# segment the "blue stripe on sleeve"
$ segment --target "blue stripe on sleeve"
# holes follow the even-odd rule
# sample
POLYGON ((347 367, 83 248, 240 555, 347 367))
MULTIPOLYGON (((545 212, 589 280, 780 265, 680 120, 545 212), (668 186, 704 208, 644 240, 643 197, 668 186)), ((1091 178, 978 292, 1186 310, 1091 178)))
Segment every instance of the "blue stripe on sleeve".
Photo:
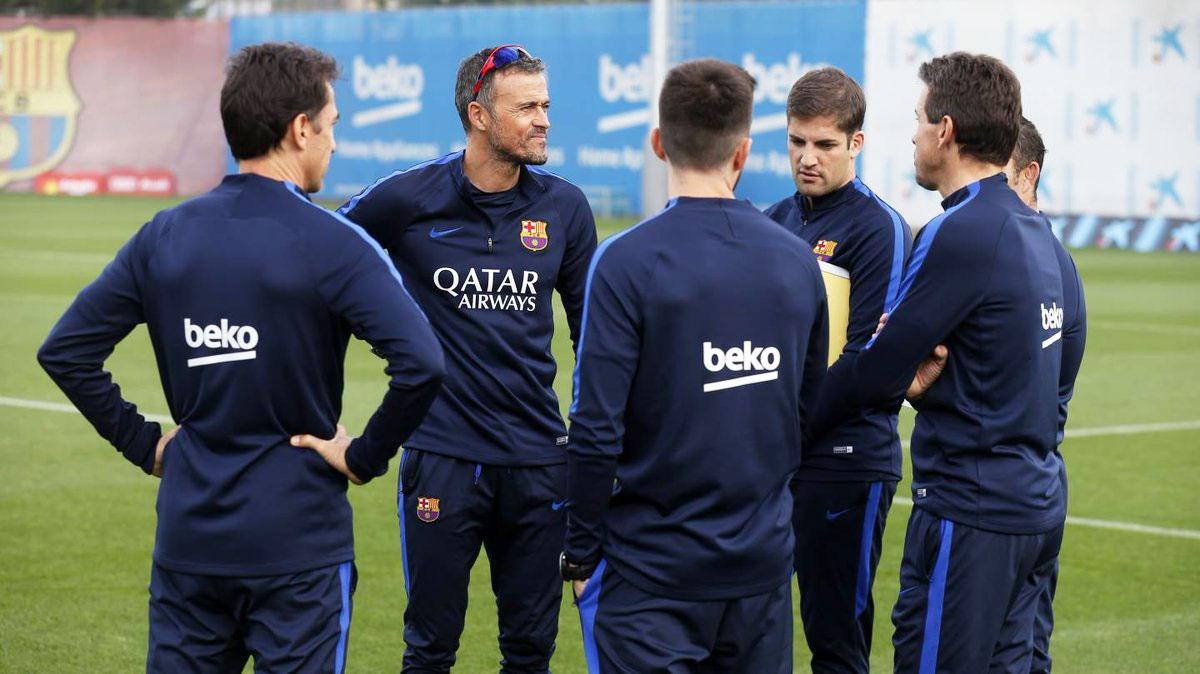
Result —
POLYGON ((925 626, 923 638, 919 674, 936 674, 944 600, 953 533, 953 521, 942 519, 941 524, 941 536, 938 554, 930 584, 927 601, 925 626))
POLYGON ((874 200, 891 218, 893 225, 893 256, 884 306, 885 308, 891 306, 896 300, 903 272, 904 254, 904 231, 907 226, 897 212, 864 184, 856 178, 854 182, 855 189, 874 200))
POLYGON ((624 231, 611 236, 599 245, 593 255, 586 276, 580 332, 576 353, 576 362, 573 377, 573 395, 569 413, 575 413, 579 402, 579 383, 580 363, 584 345, 587 327, 593 277, 597 265, 602 256, 611 244, 622 237, 665 213, 676 205, 678 199, 671 199, 667 204, 664 209, 654 216, 636 224, 624 231))
MULTIPOLYGON (((920 235, 920 240, 913 250, 908 269, 904 274, 897 294, 893 301, 885 306, 885 311, 890 314, 900 305, 911 286, 924 261, 941 226, 949 216, 972 201, 979 194, 979 182, 970 185, 968 189, 968 195, 964 200, 937 216, 928 223, 920 235)), ((880 333, 876 333, 863 348, 868 350, 880 333)))
POLYGON ((462 151, 458 151, 419 163, 403 170, 399 170, 380 178, 357 194, 346 204, 338 209, 337 212, 343 215, 352 211, 359 201, 379 186, 394 177, 422 168, 433 165, 439 165, 449 163, 462 154, 462 151))
POLYGON ((304 203, 330 216, 353 231, 365 242, 370 246, 384 263, 389 272, 399 285, 401 289, 417 308, 419 314, 428 322, 428 319, 420 306, 408 291, 398 271, 387 254, 375 239, 370 236, 366 231, 339 212, 330 211, 311 201, 305 193, 297 186, 289 182, 284 182, 290 192, 304 203))

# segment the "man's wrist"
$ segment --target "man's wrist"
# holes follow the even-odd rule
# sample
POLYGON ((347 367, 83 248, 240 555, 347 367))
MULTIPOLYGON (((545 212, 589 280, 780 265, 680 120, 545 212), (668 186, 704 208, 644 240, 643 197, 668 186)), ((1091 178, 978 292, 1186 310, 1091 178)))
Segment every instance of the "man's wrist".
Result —
POLYGON ((560 553, 559 566, 560 574, 564 581, 584 581, 590 578, 598 564, 596 561, 588 562, 574 562, 568 559, 566 552, 560 553))

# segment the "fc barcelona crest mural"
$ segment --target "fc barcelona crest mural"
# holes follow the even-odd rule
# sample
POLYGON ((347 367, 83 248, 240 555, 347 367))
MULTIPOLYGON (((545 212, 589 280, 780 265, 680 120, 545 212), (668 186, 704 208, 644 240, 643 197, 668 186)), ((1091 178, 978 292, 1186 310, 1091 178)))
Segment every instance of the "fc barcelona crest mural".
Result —
POLYGON ((69 57, 76 38, 74 30, 51 31, 28 24, 14 30, 0 31, 0 189, 12 182, 32 178, 57 166, 66 156, 74 141, 81 104, 69 78, 69 57))

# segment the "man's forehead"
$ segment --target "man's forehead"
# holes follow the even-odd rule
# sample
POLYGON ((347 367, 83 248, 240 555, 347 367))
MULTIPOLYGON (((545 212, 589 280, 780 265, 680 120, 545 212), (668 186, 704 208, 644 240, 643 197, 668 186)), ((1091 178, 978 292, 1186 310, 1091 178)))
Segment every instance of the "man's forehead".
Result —
POLYGON ((846 135, 838 126, 836 120, 829 116, 822 116, 811 118, 801 118, 793 117, 788 119, 788 134, 798 136, 813 140, 830 139, 840 139, 846 135))
POLYGON ((548 98, 548 87, 546 78, 543 73, 513 72, 502 71, 496 72, 496 79, 493 83, 493 98, 498 99, 511 99, 515 98, 533 100, 540 100, 548 98))

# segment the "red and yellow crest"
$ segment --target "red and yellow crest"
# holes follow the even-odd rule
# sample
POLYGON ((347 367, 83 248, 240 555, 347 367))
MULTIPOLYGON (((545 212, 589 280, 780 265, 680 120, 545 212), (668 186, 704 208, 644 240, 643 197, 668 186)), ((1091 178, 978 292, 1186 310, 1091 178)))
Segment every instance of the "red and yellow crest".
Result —
POLYGON ((431 523, 437 520, 440 515, 440 499, 436 498, 423 497, 419 497, 417 503, 417 518, 426 523, 431 523))
POLYGON ((819 240, 813 248, 813 252, 817 255, 818 259, 822 261, 828 261, 833 255, 838 243, 837 241, 827 240, 819 240))
POLYGON ((543 221, 527 220, 521 221, 521 232, 520 239, 523 246, 529 250, 534 251, 539 251, 543 250, 548 246, 547 223, 543 221))
POLYGON ((50 31, 31 25, 25 25, 14 30, 0 31, 0 189, 10 182, 29 179, 54 168, 65 158, 74 141, 81 104, 71 84, 69 74, 69 57, 77 36, 74 30, 50 31))

